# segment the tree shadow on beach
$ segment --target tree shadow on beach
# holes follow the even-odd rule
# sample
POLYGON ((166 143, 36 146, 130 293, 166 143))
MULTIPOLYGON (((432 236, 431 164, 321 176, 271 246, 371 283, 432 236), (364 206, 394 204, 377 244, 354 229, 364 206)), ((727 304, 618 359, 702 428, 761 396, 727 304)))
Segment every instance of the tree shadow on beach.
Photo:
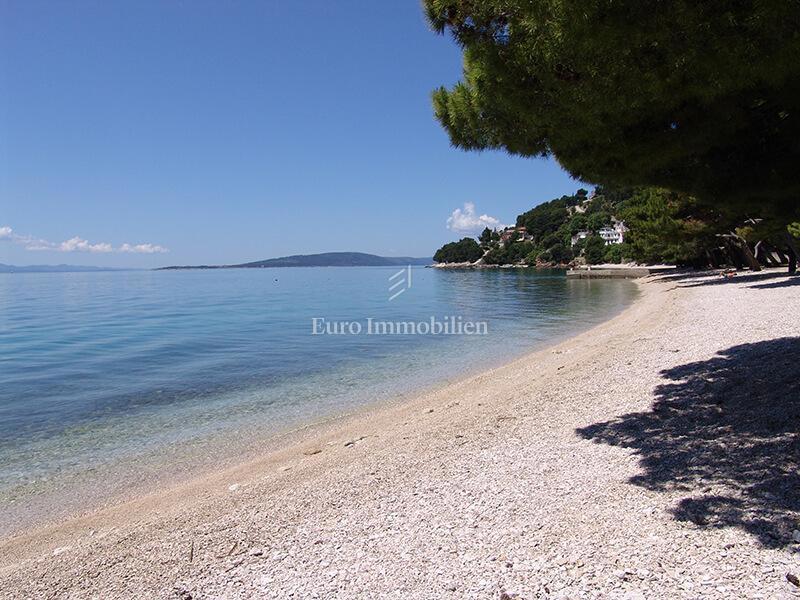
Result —
POLYGON ((656 279, 675 283, 680 287, 701 287, 723 285, 748 284, 753 283, 758 285, 747 286, 755 289, 771 287, 782 287, 794 284, 798 277, 783 270, 779 272, 770 271, 739 273, 732 277, 724 277, 718 272, 707 272, 685 273, 659 277, 656 279), (764 282, 775 280, 771 285, 764 282))
POLYGON ((632 478, 631 483, 653 490, 682 492, 686 494, 672 510, 674 517, 708 528, 739 527, 753 535, 767 547, 781 547, 790 544, 792 530, 800 527, 800 337, 789 337, 731 347, 709 360, 682 365, 660 372, 666 381, 657 387, 652 411, 627 414, 577 430, 580 435, 597 442, 634 449, 640 454, 643 473, 632 478))
POLYGON ((673 272, 654 273, 646 277, 645 280, 667 282, 674 282, 679 283, 690 282, 694 280, 718 275, 721 271, 717 270, 697 270, 677 269, 673 272))
POLYGON ((755 289, 775 289, 779 288, 792 287, 800 285, 800 276, 794 274, 794 276, 780 280, 769 283, 764 283, 756 285, 749 286, 750 288, 755 289))

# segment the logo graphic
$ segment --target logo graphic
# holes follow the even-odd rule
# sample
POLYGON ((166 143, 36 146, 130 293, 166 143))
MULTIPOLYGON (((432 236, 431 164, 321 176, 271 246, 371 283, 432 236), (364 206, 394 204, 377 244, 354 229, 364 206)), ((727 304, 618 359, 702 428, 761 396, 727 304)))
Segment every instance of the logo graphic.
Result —
POLYGON ((407 267, 390 276, 388 280, 390 283, 389 290, 390 294, 389 301, 393 300, 412 287, 412 272, 411 265, 408 265, 407 267))

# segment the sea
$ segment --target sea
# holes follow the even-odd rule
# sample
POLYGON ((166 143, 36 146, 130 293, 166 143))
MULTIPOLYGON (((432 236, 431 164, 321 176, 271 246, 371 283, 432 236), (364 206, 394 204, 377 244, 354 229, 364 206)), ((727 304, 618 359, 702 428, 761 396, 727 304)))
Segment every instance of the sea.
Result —
POLYGON ((235 462, 254 441, 379 403, 394 401, 501 364, 585 330, 620 313, 637 296, 636 284, 624 280, 567 280, 564 272, 527 269, 455 270, 418 267, 284 268, 0 274, 0 506, 0 532, 12 531, 29 520, 85 507, 87 499, 107 498, 159 479, 159 474, 186 475, 199 465, 212 466, 235 462))

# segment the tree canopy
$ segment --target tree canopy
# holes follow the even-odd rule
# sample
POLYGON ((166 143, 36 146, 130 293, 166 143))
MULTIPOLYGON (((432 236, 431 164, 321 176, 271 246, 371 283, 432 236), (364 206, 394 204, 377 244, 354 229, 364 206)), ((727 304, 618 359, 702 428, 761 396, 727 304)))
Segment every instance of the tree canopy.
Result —
POLYGON ((620 214, 629 229, 626 239, 626 252, 629 257, 643 263, 691 264, 700 265, 707 263, 706 254, 721 244, 715 233, 732 229, 731 223, 726 223, 719 212, 698 204, 694 198, 657 188, 636 189, 620 203, 620 214))
POLYGON ((449 243, 437 250, 433 257, 435 262, 440 263, 453 263, 474 262, 483 256, 483 251, 475 239, 466 237, 458 241, 449 243))
POLYGON ((758 206, 760 217, 776 217, 783 225, 796 220, 800 180, 797 176, 800 149, 800 3, 783 0, 739 0, 732 2, 607 0, 423 0, 428 18, 436 32, 450 31, 464 51, 464 79, 450 89, 440 88, 433 93, 434 111, 454 145, 466 149, 503 149, 520 156, 554 156, 572 175, 581 180, 617 186, 657 186, 695 196, 701 201, 742 215, 758 206))

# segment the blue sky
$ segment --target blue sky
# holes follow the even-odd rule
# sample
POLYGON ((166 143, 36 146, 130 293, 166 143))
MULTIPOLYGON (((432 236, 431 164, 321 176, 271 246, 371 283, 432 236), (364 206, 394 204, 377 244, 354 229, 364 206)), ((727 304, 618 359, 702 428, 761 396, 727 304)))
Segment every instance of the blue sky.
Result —
POLYGON ((436 86, 453 84, 461 74, 460 52, 450 39, 430 33, 416 0, 272 2, 91 1, 53 2, 0 0, 0 262, 15 264, 59 263, 150 267, 167 264, 230 263, 298 253, 353 250, 386 255, 430 256, 440 244, 464 235, 451 227, 467 225, 485 214, 504 224, 534 205, 580 187, 552 160, 525 160, 498 153, 467 153, 454 149, 432 115, 429 92, 436 86))

